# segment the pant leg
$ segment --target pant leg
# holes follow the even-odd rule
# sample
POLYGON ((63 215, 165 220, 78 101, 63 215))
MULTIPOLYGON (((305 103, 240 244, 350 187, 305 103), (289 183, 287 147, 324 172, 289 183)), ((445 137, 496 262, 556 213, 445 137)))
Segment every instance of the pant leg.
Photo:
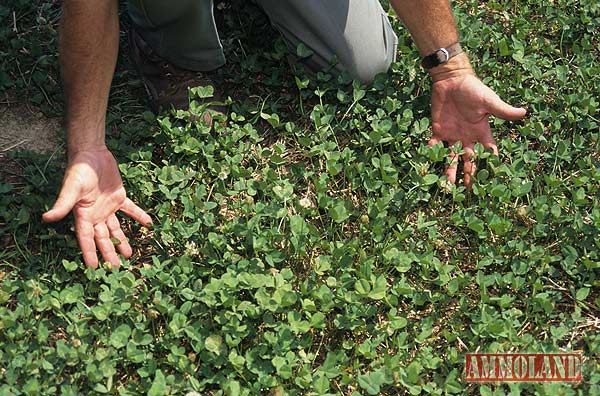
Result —
POLYGON ((333 57, 338 59, 337 70, 347 70, 355 78, 366 83, 371 82, 376 74, 387 71, 395 57, 398 40, 391 26, 387 15, 377 0, 256 0, 262 6, 276 29, 280 31, 294 55, 298 44, 303 43, 315 53, 304 62, 312 70, 321 70, 329 68, 333 57))
POLYGON ((187 69, 201 71, 208 71, 216 69, 225 63, 225 59, 215 23, 213 11, 213 0, 128 0, 128 8, 134 28, 139 32, 142 37, 160 56, 178 66, 187 69))

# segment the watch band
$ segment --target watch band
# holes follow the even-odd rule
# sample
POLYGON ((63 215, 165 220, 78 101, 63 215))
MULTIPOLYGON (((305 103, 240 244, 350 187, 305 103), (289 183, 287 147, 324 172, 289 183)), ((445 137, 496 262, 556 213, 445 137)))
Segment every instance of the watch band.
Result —
POLYGON ((447 63, 450 59, 463 52, 462 48, 460 43, 455 43, 445 48, 440 48, 430 55, 426 56, 422 60, 422 66, 426 69, 430 69, 443 64, 447 63))

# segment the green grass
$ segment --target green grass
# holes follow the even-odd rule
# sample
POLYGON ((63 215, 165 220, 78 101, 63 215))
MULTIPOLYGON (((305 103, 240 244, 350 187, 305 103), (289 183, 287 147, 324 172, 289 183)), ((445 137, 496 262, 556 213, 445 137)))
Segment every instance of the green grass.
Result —
MULTIPOLYGON (((505 99, 528 106, 530 117, 521 123, 492 122, 500 149, 499 159, 480 152, 480 171, 472 191, 447 184, 442 176, 448 148, 427 149, 429 82, 418 65, 418 55, 407 33, 395 22, 400 38, 399 61, 370 87, 361 87, 342 77, 317 76, 310 86, 301 72, 294 75, 285 62, 285 49, 258 10, 238 3, 227 15, 224 43, 229 63, 220 75, 230 89, 232 114, 212 131, 196 119, 202 108, 156 117, 144 112, 143 91, 123 55, 114 81, 109 114, 108 143, 118 159, 130 196, 153 215, 156 224, 151 231, 126 223, 136 254, 118 271, 84 269, 72 230, 72 218, 55 225, 41 224, 40 216, 52 203, 60 185, 62 161, 25 153, 10 153, 2 161, 0 194, 0 395, 186 394, 191 395, 596 395, 600 394, 600 217, 599 190, 600 6, 593 0, 467 1, 454 4, 466 46, 481 77, 505 99), (581 384, 472 385, 462 379, 465 352, 551 352, 575 350, 584 351, 584 380, 581 384)), ((56 52, 57 5, 43 1, 11 0, 0 8, 0 92, 3 98, 27 100, 48 112, 61 112, 56 52), (13 10, 19 29, 13 32, 13 10)))

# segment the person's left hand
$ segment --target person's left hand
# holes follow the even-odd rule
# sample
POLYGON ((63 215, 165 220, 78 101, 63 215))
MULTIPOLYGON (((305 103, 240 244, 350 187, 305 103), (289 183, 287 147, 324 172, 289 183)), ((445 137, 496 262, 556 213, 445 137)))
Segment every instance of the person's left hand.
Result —
MULTIPOLYGON (((465 152, 462 156, 463 164, 464 183, 468 188, 476 172, 476 165, 472 159, 475 144, 480 143, 486 148, 493 150, 494 154, 498 156, 498 150, 488 120, 489 114, 507 120, 520 120, 526 115, 526 109, 513 107, 502 101, 496 93, 485 85, 470 71, 462 73, 454 73, 447 78, 439 79, 433 83, 431 103, 433 133, 429 143, 430 147, 445 140, 450 146, 460 141, 465 152)), ((446 176, 450 182, 455 183, 459 159, 459 155, 451 151, 450 158, 450 164, 446 170, 446 176)))

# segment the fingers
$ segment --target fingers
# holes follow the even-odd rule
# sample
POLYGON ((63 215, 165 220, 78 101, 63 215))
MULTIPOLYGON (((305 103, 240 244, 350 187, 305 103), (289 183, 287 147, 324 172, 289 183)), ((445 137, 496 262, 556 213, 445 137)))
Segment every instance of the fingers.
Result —
MULTIPOLYGON (((470 187, 477 171, 477 164, 474 160, 475 153, 473 145, 469 145, 464 148, 465 153, 462 154, 463 166, 463 180, 466 187, 470 187)), ((457 154, 452 150, 449 155, 450 163, 446 169, 445 174, 449 182, 456 183, 456 179, 459 160, 461 156, 457 154)), ((497 157, 498 154, 498 149, 495 142, 485 143, 484 147, 492 150, 497 157)))
POLYGON ((491 142, 493 143, 485 143, 483 144, 485 149, 491 149, 493 153, 495 156, 499 156, 499 153, 498 148, 495 142, 491 142))
POLYGON ((436 144, 441 143, 441 142, 442 141, 435 137, 432 137, 428 142, 428 146, 431 147, 435 146, 436 144))
POLYGON ((463 161, 463 177, 464 183, 467 188, 471 186, 471 179, 475 177, 477 167, 475 162, 472 159, 475 153, 472 147, 465 147, 465 153, 462 157, 463 161))
POLYGON ((120 260, 116 252, 113 244, 110 238, 110 234, 107 225, 104 223, 99 223, 94 226, 95 237, 94 238, 96 245, 101 253, 103 257, 104 261, 111 263, 114 266, 120 266, 120 260))
POLYGON ((449 156, 450 162, 450 163, 447 167, 445 173, 447 178, 449 182, 454 183, 456 182, 456 177, 458 166, 459 159, 459 155, 455 154, 453 150, 452 149, 449 156))
MULTIPOLYGON (((114 240, 118 241, 117 246, 118 251, 126 258, 132 257, 132 249, 125 235, 122 230, 119 222, 114 213, 110 214, 106 220, 98 223, 94 224, 88 220, 81 220, 87 215, 84 213, 75 213, 75 217, 77 236, 85 264, 90 267, 97 268, 99 263, 97 252, 98 248, 104 261, 108 262, 114 266, 119 267, 121 262, 116 250, 114 240)), ((120 209, 137 221, 146 226, 150 226, 152 222, 150 216, 130 200, 126 200, 120 209)))
POLYGON ((495 116, 503 119, 512 121, 519 120, 525 117, 526 113, 527 113, 526 109, 514 107, 508 104, 502 100, 495 94, 493 99, 489 101, 488 105, 487 105, 489 113, 495 116))
POLYGON ((127 214, 130 217, 143 225, 147 227, 151 226, 152 222, 151 218, 144 210, 139 207, 129 199, 127 198, 121 207, 120 210, 127 214))
POLYGON ((108 219, 106 223, 111 238, 116 238, 119 242, 117 248, 122 255, 126 258, 131 257, 132 253, 132 249, 126 237, 121 228, 118 220, 116 216, 112 214, 108 219))
POLYGON ((126 237, 121 228, 118 220, 114 214, 108 218, 106 223, 101 223, 94 225, 88 222, 76 219, 76 229, 77 237, 83 256, 84 261, 86 265, 95 269, 98 268, 99 261, 97 254, 97 248, 100 252, 104 261, 108 262, 117 267, 121 265, 120 260, 116 252, 112 238, 116 238, 119 242, 118 247, 119 252, 126 258, 132 257, 132 249, 126 237))
POLYGON ((85 221, 81 221, 76 218, 76 233, 79 245, 81 249, 83 256, 84 261, 86 265, 95 269, 98 267, 98 258, 96 254, 96 245, 94 239, 94 228, 92 224, 85 221))
POLYGON ((80 187, 67 179, 62 187, 58 197, 51 210, 45 212, 42 216, 43 222, 53 222, 58 221, 65 217, 73 208, 80 198, 80 187))
MULTIPOLYGON (((470 187, 472 178, 475 176, 477 167, 475 162, 472 159, 475 153, 472 147, 465 147, 465 152, 462 156, 463 164, 463 177, 464 183, 466 187, 470 187)), ((456 183, 456 178, 458 167, 459 160, 460 156, 453 151, 452 150, 449 157, 450 159, 450 163, 446 169, 445 173, 448 181, 452 183, 456 183)))

